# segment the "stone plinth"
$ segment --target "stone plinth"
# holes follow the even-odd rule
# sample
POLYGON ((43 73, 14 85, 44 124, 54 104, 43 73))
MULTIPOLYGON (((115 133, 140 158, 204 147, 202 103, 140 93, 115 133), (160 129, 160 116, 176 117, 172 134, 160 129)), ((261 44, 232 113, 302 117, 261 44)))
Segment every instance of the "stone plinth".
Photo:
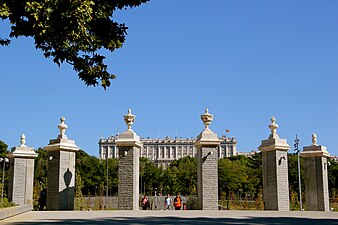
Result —
MULTIPOLYGON (((47 187, 47 210, 74 210, 74 200, 75 178, 75 154, 79 149, 76 145, 74 140, 68 140, 68 139, 62 126, 59 125, 60 133, 57 139, 50 140, 49 145, 44 148, 48 153, 48 164, 47 187)), ((61 124, 67 126, 63 123, 65 118, 61 118, 61 124)))
POLYGON ((306 203, 306 210, 311 211, 329 211, 329 201, 328 180, 327 159, 329 155, 325 146, 311 145, 313 146, 307 146, 303 148, 303 152, 300 153, 304 160, 304 179, 305 183, 306 203))
POLYGON ((37 156, 37 155, 32 147, 28 147, 23 144, 18 147, 13 147, 11 151, 7 156, 10 160, 9 179, 9 188, 8 186, 9 194, 8 192, 9 201, 13 201, 11 202, 22 205, 27 204, 33 205, 33 192, 34 170, 34 160, 37 156))
POLYGON ((267 210, 289 211, 289 193, 288 170, 288 159, 287 152, 290 147, 287 143, 286 139, 280 139, 276 132, 277 124, 276 125, 274 116, 271 120, 272 120, 272 124, 269 126, 272 132, 268 140, 263 140, 258 148, 262 153, 263 189, 264 208, 267 210))
POLYGON ((124 132, 120 134, 115 142, 119 149, 119 155, 120 157, 119 162, 118 175, 119 179, 118 194, 118 210, 139 210, 139 163, 140 149, 142 144, 138 135, 131 129, 131 125, 133 124, 135 116, 131 114, 131 110, 128 110, 128 114, 124 116, 126 122, 129 128, 124 132))
POLYGON ((197 140, 194 144, 197 149, 197 191, 198 195, 199 209, 204 210, 218 210, 218 165, 217 148, 221 141, 217 136, 217 134, 213 132, 208 128, 213 118, 212 114, 209 114, 206 108, 206 113, 200 116, 205 125, 205 129, 197 136, 197 140))

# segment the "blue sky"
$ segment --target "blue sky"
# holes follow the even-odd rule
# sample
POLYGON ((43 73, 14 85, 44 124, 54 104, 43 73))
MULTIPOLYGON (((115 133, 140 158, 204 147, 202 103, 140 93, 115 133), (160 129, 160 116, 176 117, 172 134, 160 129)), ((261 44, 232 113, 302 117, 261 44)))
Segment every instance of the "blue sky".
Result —
MULTIPOLYGON (((110 72, 117 74, 117 78, 106 92, 100 87, 87 87, 77 78, 77 74, 67 65, 57 66, 43 57, 41 51, 35 50, 32 39, 20 38, 12 41, 11 47, 0 47, 1 80, 0 85, 1 112, 0 117, 0 138, 11 147, 18 145, 21 133, 26 133, 27 145, 37 148, 47 145, 49 140, 57 137, 59 118, 64 115, 69 128, 66 133, 70 139, 74 139, 79 147, 92 155, 98 155, 98 141, 100 137, 107 137, 126 130, 123 117, 129 107, 137 117, 133 128, 140 137, 148 137, 196 137, 203 128, 200 116, 207 106, 215 118, 210 128, 222 136, 227 128, 231 131, 228 135, 237 137, 239 151, 250 151, 256 149, 262 140, 267 138, 270 132, 268 128, 271 116, 275 116, 280 127, 277 131, 281 138, 286 138, 292 148, 295 135, 299 135, 301 147, 311 144, 311 134, 316 131, 319 144, 326 145, 331 155, 338 155, 338 106, 337 102, 338 64, 338 1, 290 1, 265 1, 223 0, 205 1, 153 0, 137 8, 122 11, 113 16, 120 22, 124 22, 129 27, 127 40, 123 48, 113 53, 107 53, 107 62, 110 72)), ((7 24, 2 23, 0 33, 3 37, 9 31, 7 24)))

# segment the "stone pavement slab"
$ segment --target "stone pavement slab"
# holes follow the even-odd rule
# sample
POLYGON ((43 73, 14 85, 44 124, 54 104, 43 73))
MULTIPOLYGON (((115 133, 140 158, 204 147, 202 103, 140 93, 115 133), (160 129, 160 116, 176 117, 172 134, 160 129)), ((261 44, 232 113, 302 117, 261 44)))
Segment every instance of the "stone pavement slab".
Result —
POLYGON ((338 212, 302 212, 296 211, 288 212, 266 211, 200 211, 198 210, 184 211, 162 210, 164 211, 32 211, 1 221, 0 224, 29 225, 40 225, 45 224, 49 225, 60 224, 68 224, 72 225, 77 224, 103 225, 108 224, 118 224, 123 225, 127 224, 140 225, 155 225, 159 224, 174 225, 182 224, 185 225, 227 224, 238 224, 261 225, 269 224, 278 225, 294 224, 301 225, 316 225, 320 224, 327 225, 338 225, 338 212))

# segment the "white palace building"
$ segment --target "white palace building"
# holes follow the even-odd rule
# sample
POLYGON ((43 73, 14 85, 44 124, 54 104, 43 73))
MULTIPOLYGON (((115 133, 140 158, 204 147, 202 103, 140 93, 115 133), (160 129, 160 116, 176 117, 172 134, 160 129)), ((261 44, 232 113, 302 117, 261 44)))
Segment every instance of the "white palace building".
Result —
MULTIPOLYGON (((174 160, 182 158, 186 156, 196 157, 197 150, 194 146, 195 139, 191 138, 181 139, 183 138, 173 138, 167 137, 163 139, 141 138, 143 145, 140 152, 140 157, 144 157, 149 159, 159 166, 163 166, 165 167, 170 164, 174 160)), ((99 141, 99 158, 106 159, 108 153, 109 158, 119 158, 119 152, 118 148, 115 143, 116 136, 112 136, 106 139, 102 138, 99 141)), ((237 142, 234 137, 230 138, 225 136, 220 137, 221 142, 218 148, 218 158, 224 158, 233 156, 237 155, 236 148, 237 142)))

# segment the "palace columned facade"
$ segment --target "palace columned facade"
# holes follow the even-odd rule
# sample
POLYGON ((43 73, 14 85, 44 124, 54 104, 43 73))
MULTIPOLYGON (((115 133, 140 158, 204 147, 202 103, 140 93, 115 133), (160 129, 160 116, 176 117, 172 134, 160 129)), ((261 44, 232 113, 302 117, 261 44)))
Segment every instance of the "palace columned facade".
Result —
MULTIPOLYGON (((194 146, 195 139, 191 138, 181 139, 183 138, 173 138, 167 137, 163 139, 140 138, 143 145, 140 152, 140 157, 144 157, 149 159, 159 166, 163 166, 165 167, 173 161, 187 156, 196 157, 197 150, 194 146)), ((119 158, 119 152, 118 148, 115 143, 117 136, 112 136, 106 139, 102 138, 99 141, 99 158, 106 159, 108 152, 108 158, 119 158)), ((220 139, 221 141, 218 147, 218 158, 224 158, 233 156, 237 155, 236 148, 237 142, 234 137, 229 138, 229 137, 222 136, 220 139)))

